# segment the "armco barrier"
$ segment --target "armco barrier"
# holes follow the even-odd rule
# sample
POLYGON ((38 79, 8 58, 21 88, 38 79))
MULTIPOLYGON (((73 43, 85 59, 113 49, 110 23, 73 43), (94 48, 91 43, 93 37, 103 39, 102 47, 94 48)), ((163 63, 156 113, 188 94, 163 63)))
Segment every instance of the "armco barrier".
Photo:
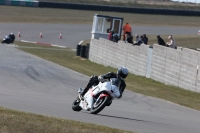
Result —
POLYGON ((0 5, 6 5, 17 6, 21 6, 34 7, 38 7, 39 3, 38 1, 26 0, 0 0, 0 5))
POLYGON ((91 39, 90 45, 89 56, 89 60, 105 66, 109 66, 114 68, 118 68, 120 66, 124 66, 128 68, 130 72, 136 75, 144 76, 166 84, 175 86, 179 87, 196 92, 200 92, 200 76, 199 72, 200 62, 200 52, 193 50, 185 48, 178 50, 167 47, 162 46, 155 44, 153 45, 153 49, 147 45, 135 46, 130 45, 132 44, 125 43, 122 41, 115 43, 105 39, 100 38, 99 40, 95 39, 91 39))
POLYGON ((5 3, 5 1, 4 0, 0 0, 0 5, 4 5, 5 3))
POLYGON ((200 11, 198 10, 184 10, 166 9, 160 9, 142 8, 136 8, 126 7, 108 6, 99 5, 85 4, 68 3, 52 2, 41 2, 29 0, 0 0, 0 5, 6 5, 21 6, 36 7, 55 8, 73 9, 84 10, 103 11, 121 12, 128 13, 132 13, 149 14, 168 15, 187 16, 200 16, 200 11))
POLYGON ((194 10, 184 10, 166 9, 160 9, 142 8, 138 8, 126 7, 108 6, 99 5, 85 4, 68 3, 50 2, 39 2, 39 7, 52 8, 59 8, 74 9, 85 10, 102 11, 122 12, 127 13, 132 13, 149 14, 167 15, 190 16, 200 16, 200 11, 194 10))
POLYGON ((36 7, 55 8, 73 9, 84 10, 103 11, 121 12, 128 13, 132 13, 149 14, 168 15, 188 16, 200 16, 200 11, 198 10, 184 10, 166 9, 160 9, 142 8, 135 8, 127 7, 109 6, 100 5, 84 4, 69 3, 51 2, 41 2, 29 0, 0 0, 0 5, 6 5, 21 6, 36 7))

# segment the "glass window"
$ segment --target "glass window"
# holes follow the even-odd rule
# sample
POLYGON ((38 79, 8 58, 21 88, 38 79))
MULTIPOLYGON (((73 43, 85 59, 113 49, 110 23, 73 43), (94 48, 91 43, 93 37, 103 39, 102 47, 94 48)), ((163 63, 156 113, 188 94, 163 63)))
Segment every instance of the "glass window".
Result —
POLYGON ((109 33, 109 30, 113 29, 112 28, 113 19, 111 18, 105 18, 104 26, 103 33, 109 33))
POLYGON ((98 32, 102 32, 103 24, 103 19, 105 18, 98 18, 98 24, 96 28, 97 33, 98 32))
POLYGON ((119 33, 120 24, 120 20, 114 20, 114 29, 113 29, 115 33, 119 33))

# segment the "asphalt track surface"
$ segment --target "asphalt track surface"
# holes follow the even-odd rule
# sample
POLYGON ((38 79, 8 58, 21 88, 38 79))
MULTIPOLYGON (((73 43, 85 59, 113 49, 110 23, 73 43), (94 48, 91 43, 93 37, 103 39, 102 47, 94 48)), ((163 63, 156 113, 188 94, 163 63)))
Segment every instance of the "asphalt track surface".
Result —
POLYGON ((116 99, 109 108, 107 107, 97 115, 92 115, 85 111, 75 112, 70 108, 73 101, 77 96, 77 89, 84 86, 88 81, 89 77, 58 65, 29 54, 12 47, 12 45, 0 44, 0 106, 17 110, 61 118, 75 120, 83 122, 92 123, 131 131, 135 131, 141 133, 199 133, 200 129, 199 122, 200 124, 200 112, 195 110, 180 106, 173 103, 162 100, 131 92, 125 90, 123 96, 120 100, 116 99))
MULTIPOLYGON (((0 23, 0 38, 2 38, 6 35, 10 34, 12 31, 16 36, 16 40, 20 41, 21 40, 44 43, 45 44, 51 44, 69 47, 72 48, 76 48, 76 46, 80 41, 85 40, 89 40, 91 37, 92 25, 90 24, 38 24, 31 24, 23 23, 25 24, 20 23, 20 24, 11 23, 5 24, 7 23, 0 23), (64 39, 59 39, 59 36, 62 31, 62 38, 64 39), (21 37, 17 37, 19 30, 20 32, 21 37), (42 32, 42 34, 43 38, 40 38, 40 32, 42 32)), ((151 26, 142 26, 132 25, 133 30, 133 34, 138 34, 140 35, 145 33, 148 37, 148 34, 155 34, 155 36, 164 34, 168 35, 181 34, 197 34, 199 29, 195 28, 183 27, 171 27, 151 26)))

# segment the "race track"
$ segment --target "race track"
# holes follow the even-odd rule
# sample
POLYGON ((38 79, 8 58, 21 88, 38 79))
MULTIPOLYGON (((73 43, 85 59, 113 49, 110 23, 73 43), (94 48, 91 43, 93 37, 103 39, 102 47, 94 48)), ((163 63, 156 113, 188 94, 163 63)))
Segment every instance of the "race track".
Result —
MULTIPOLYGON (((16 36, 16 40, 20 41, 21 40, 31 41, 35 42, 39 42, 47 44, 52 44, 64 46, 72 48, 76 48, 76 46, 80 41, 85 40, 89 40, 91 37, 92 25, 90 24, 81 24, 77 25, 71 24, 26 24, 19 23, 21 24, 10 23, 6 24, 4 23, 0 23, 0 38, 2 38, 6 35, 10 34, 12 31, 16 36), (63 39, 59 39, 59 36, 62 31, 62 35, 63 39), (17 37, 19 31, 20 31, 21 37, 17 37), (42 32, 42 34, 43 38, 40 38, 40 32, 42 32)), ((138 26, 134 25, 132 26, 133 30, 133 34, 140 34, 138 35, 145 34, 155 34, 155 36, 164 34, 168 35, 173 34, 171 35, 180 34, 197 34, 199 29, 195 28, 179 27, 171 27, 151 26, 138 26)))
MULTIPOLYGON (((58 65, 21 51, 15 48, 10 45, 0 44, 0 85, 1 83, 0 92, 0 106, 13 109, 61 118, 74 120, 102 125, 142 133, 199 133, 200 129, 199 122, 200 124, 200 112, 165 101, 158 99, 131 92, 126 90, 120 100, 115 100, 111 106, 106 108, 97 115, 92 115, 85 111, 75 112, 70 108, 73 101, 77 96, 77 89, 84 86, 88 81, 89 77, 58 65)), ((7 28, 7 32, 11 31, 11 29, 7 28)), ((75 38, 80 40, 83 38, 75 38)), ((80 36, 85 36, 80 33, 80 36)), ((30 37, 30 34, 26 35, 30 37)), ((89 33, 87 37, 90 37, 89 33)), ((81 26, 79 25, 75 27, 81 26)), ((85 28, 87 28, 86 24, 85 28)))

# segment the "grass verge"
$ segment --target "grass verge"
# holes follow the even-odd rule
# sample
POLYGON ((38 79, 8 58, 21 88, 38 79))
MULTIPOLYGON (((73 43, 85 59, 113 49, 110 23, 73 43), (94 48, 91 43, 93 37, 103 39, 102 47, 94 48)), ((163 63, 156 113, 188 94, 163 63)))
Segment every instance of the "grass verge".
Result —
POLYGON ((134 133, 122 130, 115 129, 103 126, 99 126, 94 124, 89 124, 75 121, 50 117, 28 113, 11 110, 3 108, 0 108, 0 132, 3 133, 95 133, 134 133))
MULTIPOLYGON (((124 18, 124 23, 129 22, 132 26, 143 25, 165 26, 175 26, 196 27, 200 27, 199 18, 199 17, 178 16, 162 15, 139 14, 131 13, 127 13, 107 12, 97 11, 75 10, 64 9, 46 8, 35 8, 25 7, 5 6, 1 6, 0 4, 0 12, 2 12, 0 15, 0 22, 3 23, 62 23, 83 24, 92 24, 94 14, 98 14, 111 16, 122 17, 124 18)), ((133 27, 133 31, 134 33, 134 29, 133 27)), ((197 31, 199 30, 198 28, 197 31)))

